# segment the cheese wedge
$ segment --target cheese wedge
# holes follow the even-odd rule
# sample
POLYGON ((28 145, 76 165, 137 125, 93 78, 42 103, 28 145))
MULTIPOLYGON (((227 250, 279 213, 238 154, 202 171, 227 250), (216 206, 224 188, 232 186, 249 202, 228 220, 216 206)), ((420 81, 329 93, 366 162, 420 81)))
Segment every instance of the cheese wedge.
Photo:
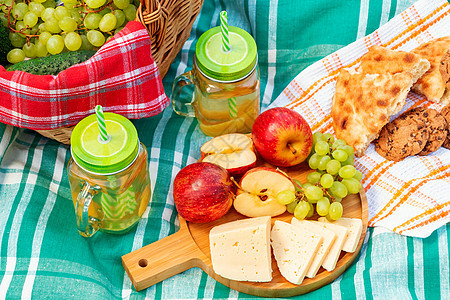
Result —
POLYGON ((271 243, 276 261, 281 274, 285 279, 294 284, 300 285, 305 277, 308 270, 322 241, 322 237, 311 232, 297 227, 288 223, 276 220, 271 232, 271 243))
POLYGON ((320 217, 318 220, 322 222, 332 223, 337 225, 344 226, 348 229, 347 236, 343 246, 342 250, 347 252, 354 253, 359 243, 360 238, 362 231, 362 220, 357 218, 343 218, 343 217, 336 221, 330 222, 324 217, 320 217))
POLYGON ((322 236, 323 239, 311 264, 308 270, 307 269, 306 277, 311 278, 315 277, 322 264, 329 252, 337 236, 333 231, 322 226, 306 220, 299 220, 294 217, 291 221, 291 224, 303 230, 311 231, 313 233, 322 236))
POLYGON ((214 272, 223 277, 233 280, 239 281, 268 282, 272 280, 271 254, 270 241, 271 216, 238 220, 220 225, 211 229, 209 236, 210 242, 211 258, 214 272))
POLYGON ((323 262, 322 265, 326 270, 331 272, 335 268, 341 252, 344 243, 347 235, 347 231, 348 231, 346 227, 334 224, 322 222, 314 221, 310 221, 332 231, 337 235, 336 239, 323 262))

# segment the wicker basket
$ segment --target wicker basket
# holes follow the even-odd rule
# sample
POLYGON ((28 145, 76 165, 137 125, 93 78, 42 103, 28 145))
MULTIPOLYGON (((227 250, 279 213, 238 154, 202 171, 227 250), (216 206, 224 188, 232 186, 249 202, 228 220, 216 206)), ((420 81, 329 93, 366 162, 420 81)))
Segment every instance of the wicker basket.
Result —
MULTIPOLYGON (((141 0, 141 4, 138 9, 136 20, 141 22, 147 29, 151 38, 152 54, 153 59, 158 66, 162 78, 165 76, 171 64, 189 36, 193 24, 203 4, 203 0, 141 0)), ((49 130, 37 130, 41 135, 58 141, 65 144, 70 144, 70 137, 74 126, 67 126, 49 130)))
POLYGON ((185 42, 189 37, 191 29, 196 17, 199 13, 202 6, 203 0, 141 0, 141 4, 138 9, 137 16, 137 20, 146 26, 151 37, 152 47, 152 56, 158 67, 162 77, 164 77, 173 61, 185 42))

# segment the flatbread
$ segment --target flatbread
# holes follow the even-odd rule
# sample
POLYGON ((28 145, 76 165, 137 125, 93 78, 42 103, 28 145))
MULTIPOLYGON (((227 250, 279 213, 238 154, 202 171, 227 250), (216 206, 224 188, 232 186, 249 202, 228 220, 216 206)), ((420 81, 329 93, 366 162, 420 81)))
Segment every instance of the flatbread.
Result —
POLYGON ((380 46, 374 46, 370 48, 368 53, 361 58, 361 68, 364 73, 377 74, 389 73, 393 74, 401 72, 409 72, 413 74, 413 82, 416 82, 430 67, 428 60, 416 54, 410 52, 390 50, 390 49, 380 46))
POLYGON ((450 103, 450 91, 446 88, 446 84, 440 71, 441 62, 448 49, 450 48, 450 36, 447 36, 433 40, 418 47, 411 52, 419 55, 426 59, 430 62, 430 68, 422 77, 417 80, 412 89, 417 93, 425 95, 429 101, 445 104, 450 103))
POLYGON ((450 48, 443 57, 440 64, 440 68, 439 69, 444 82, 447 90, 450 90, 450 48))
POLYGON ((355 155, 359 157, 363 155, 371 141, 377 138, 383 126, 389 122, 389 117, 394 114, 400 111, 406 102, 406 97, 413 83, 413 74, 408 72, 377 74, 368 74, 361 72, 350 72, 343 68, 337 78, 336 87, 336 91, 332 102, 331 113, 333 121, 333 126, 336 137, 344 140, 355 149, 355 155))
POLYGON ((336 93, 332 105, 331 114, 333 118, 333 127, 337 137, 343 139, 354 148, 356 156, 362 156, 370 143, 377 138, 383 126, 389 122, 390 116, 399 112, 406 103, 406 97, 412 86, 430 67, 430 63, 419 55, 403 51, 394 51, 381 46, 373 46, 361 59, 361 63, 357 70, 342 70, 338 77, 336 85, 336 93))

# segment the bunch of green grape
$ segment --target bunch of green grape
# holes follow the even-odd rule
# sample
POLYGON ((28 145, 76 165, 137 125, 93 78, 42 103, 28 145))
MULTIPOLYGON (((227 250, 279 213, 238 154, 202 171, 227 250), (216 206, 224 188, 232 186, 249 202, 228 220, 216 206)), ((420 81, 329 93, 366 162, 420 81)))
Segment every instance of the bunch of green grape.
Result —
POLYGON ((125 26, 127 22, 136 18, 136 14, 138 2, 129 3, 136 0, 64 0, 56 2, 52 0, 0 0, 0 19, 5 27, 9 28, 10 32, 9 37, 11 43, 15 48, 8 53, 7 58, 10 63, 17 63, 27 58, 42 57, 67 51, 88 50, 96 50, 125 26))
POLYGON ((354 168, 354 149, 343 140, 334 138, 333 134, 327 133, 315 132, 313 135, 313 146, 310 154, 307 160, 310 168, 315 170, 307 175, 307 183, 302 184, 297 180, 293 180, 296 189, 295 193, 289 190, 281 191, 277 196, 277 200, 281 203, 287 205, 287 210, 291 213, 298 219, 304 219, 312 216, 315 210, 319 216, 326 216, 328 220, 336 220, 340 219, 343 213, 343 205, 339 202, 349 194, 355 194, 359 193, 361 186, 362 173, 354 168))

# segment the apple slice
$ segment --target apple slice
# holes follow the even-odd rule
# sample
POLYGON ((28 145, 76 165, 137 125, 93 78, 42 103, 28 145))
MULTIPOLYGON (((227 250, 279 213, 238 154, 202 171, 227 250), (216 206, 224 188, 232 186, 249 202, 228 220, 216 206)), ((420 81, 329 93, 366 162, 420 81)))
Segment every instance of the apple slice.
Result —
POLYGON ((240 176, 256 165, 256 155, 253 149, 253 144, 251 139, 247 135, 236 133, 232 133, 216 137, 202 145, 201 150, 201 156, 202 162, 210 162, 221 166, 227 170, 232 176, 240 176))
POLYGON ((237 212, 248 217, 275 216, 282 214, 286 211, 286 206, 279 203, 276 199, 276 195, 283 190, 291 190, 295 192, 295 188, 290 179, 273 169, 265 167, 257 167, 246 172, 243 176, 240 182, 240 186, 233 204, 237 212))

